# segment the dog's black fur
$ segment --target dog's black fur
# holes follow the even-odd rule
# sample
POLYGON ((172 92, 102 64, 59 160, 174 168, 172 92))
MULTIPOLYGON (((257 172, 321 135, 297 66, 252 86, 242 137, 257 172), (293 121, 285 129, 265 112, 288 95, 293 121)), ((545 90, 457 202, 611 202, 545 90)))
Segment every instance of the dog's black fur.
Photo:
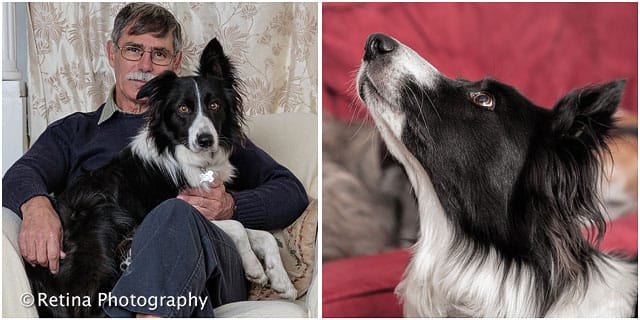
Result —
MULTIPOLYGON (((91 297, 91 307, 52 307, 37 305, 40 317, 91 317, 104 316, 103 310, 96 302, 97 293, 110 292, 121 274, 120 265, 122 257, 119 246, 127 241, 136 227, 152 209, 165 200, 176 197, 181 189, 187 186, 188 181, 179 169, 174 177, 170 177, 168 168, 159 166, 163 161, 150 163, 130 145, 104 167, 84 174, 56 198, 56 207, 61 219, 64 232, 63 247, 67 257, 61 261, 58 274, 52 275, 46 267, 25 265, 34 294, 44 293, 48 296, 91 297)), ((197 104, 194 80, 197 84, 202 105, 211 107, 202 110, 213 123, 220 142, 220 151, 230 155, 233 146, 242 144, 244 137, 241 128, 243 121, 241 92, 234 68, 217 40, 213 39, 205 48, 200 60, 199 76, 179 77, 171 71, 167 71, 145 84, 138 93, 137 99, 148 98, 148 130, 141 131, 152 144, 150 148, 160 157, 176 157, 176 146, 188 146, 189 126, 196 112, 181 113, 176 110, 182 105, 192 107, 197 104)), ((213 137, 204 135, 198 142, 204 148, 211 144, 213 137)))
MULTIPOLYGON (((495 247, 508 264, 526 264, 534 267, 538 280, 539 296, 557 297, 565 285, 579 278, 588 283, 587 267, 593 263, 593 257, 601 254, 582 234, 585 224, 596 227, 590 235, 598 243, 604 234, 606 222, 598 202, 598 193, 602 170, 600 158, 607 156, 607 138, 625 81, 617 81, 573 91, 560 100, 552 110, 537 107, 511 87, 490 78, 475 82, 446 79, 438 87, 437 94, 431 94, 431 99, 437 107, 437 116, 407 117, 406 145, 421 163, 434 182, 434 186, 449 217, 461 233, 457 243, 477 251, 479 256, 485 254, 488 247, 495 247), (496 102, 492 111, 473 104, 468 92, 483 92, 496 102), (548 266, 560 263, 553 280, 548 266)), ((407 113, 417 115, 423 107, 407 101, 401 106, 407 113)), ((409 81, 403 95, 410 96, 409 92, 429 94, 409 81)), ((555 299, 544 299, 550 303, 555 299)), ((544 311, 551 306, 543 306, 544 311)))

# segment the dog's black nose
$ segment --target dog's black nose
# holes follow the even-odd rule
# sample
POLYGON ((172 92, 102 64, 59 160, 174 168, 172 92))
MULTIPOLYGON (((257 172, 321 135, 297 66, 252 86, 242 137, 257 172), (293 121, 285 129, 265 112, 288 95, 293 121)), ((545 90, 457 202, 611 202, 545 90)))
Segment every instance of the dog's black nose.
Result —
POLYGON ((397 42, 393 39, 383 34, 379 33, 369 35, 367 39, 365 46, 365 53, 363 58, 366 62, 380 55, 384 55, 393 51, 397 48, 397 42))
POLYGON ((214 139, 212 134, 206 133, 202 133, 197 136, 197 143, 199 147, 204 148, 212 147, 214 139))

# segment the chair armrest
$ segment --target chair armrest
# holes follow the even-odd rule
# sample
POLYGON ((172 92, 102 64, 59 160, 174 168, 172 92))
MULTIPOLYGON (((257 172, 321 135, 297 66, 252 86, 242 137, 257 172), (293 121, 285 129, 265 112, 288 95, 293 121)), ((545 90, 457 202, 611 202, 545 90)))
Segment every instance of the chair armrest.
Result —
POLYGON ((317 237, 316 238, 316 252, 314 264, 314 269, 312 279, 306 294, 304 298, 306 308, 308 311, 308 318, 318 318, 318 308, 319 304, 318 293, 318 267, 319 265, 318 260, 320 256, 318 248, 317 237))
POLYGON ((2 313, 3 318, 10 317, 38 317, 37 310, 33 305, 29 307, 24 307, 21 298, 26 294, 31 294, 31 290, 19 249, 18 242, 18 236, 20 228, 21 220, 15 213, 8 209, 3 207, 2 218, 3 239, 2 244, 3 255, 2 260, 2 284, 3 288, 2 301, 3 308, 2 313))

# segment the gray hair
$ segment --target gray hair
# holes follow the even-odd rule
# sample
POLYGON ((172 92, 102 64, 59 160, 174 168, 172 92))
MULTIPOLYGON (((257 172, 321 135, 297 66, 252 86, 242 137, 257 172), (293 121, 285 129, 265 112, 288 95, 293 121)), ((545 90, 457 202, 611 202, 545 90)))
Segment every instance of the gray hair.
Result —
POLYGON ((182 50, 182 27, 171 12, 159 5, 147 3, 130 3, 120 10, 115 19, 114 26, 111 36, 113 42, 117 44, 124 30, 127 26, 132 25, 129 34, 134 35, 139 35, 147 33, 157 33, 159 37, 165 37, 170 31, 173 35, 174 54, 182 50))

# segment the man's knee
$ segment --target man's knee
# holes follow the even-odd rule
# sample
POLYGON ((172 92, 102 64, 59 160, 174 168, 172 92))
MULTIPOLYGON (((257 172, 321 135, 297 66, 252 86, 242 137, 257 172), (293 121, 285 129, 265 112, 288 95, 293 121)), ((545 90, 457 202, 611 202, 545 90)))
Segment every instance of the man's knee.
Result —
POLYGON ((197 211, 192 206, 185 201, 177 198, 171 198, 160 203, 156 208, 166 208, 170 210, 179 211, 197 211))
POLYGON ((193 207, 185 201, 174 198, 173 199, 165 200, 157 206, 149 213, 145 219, 145 223, 148 220, 155 221, 161 224, 176 225, 188 225, 188 222, 198 219, 199 212, 193 207))

